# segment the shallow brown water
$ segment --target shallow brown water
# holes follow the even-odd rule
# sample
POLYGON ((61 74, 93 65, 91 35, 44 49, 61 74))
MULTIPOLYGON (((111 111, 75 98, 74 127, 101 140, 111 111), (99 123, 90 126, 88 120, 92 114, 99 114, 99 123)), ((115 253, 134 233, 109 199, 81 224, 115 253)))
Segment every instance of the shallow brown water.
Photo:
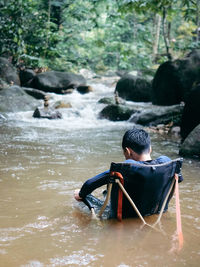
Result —
MULTIPOLYGON (((162 217, 162 227, 164 234, 147 227, 142 228, 139 219, 128 219, 120 223, 114 220, 97 222, 92 220, 86 208, 82 210, 73 198, 73 191, 81 186, 84 180, 108 168, 111 161, 123 161, 120 144, 122 134, 130 125, 122 127, 120 130, 116 127, 69 131, 61 129, 48 129, 40 127, 32 127, 25 125, 18 125, 14 123, 3 123, 0 129, 0 212, 0 266, 4 267, 19 266, 126 266, 199 266, 200 252, 200 161, 185 159, 183 167, 184 182, 180 184, 180 192, 184 246, 180 252, 170 252, 176 243, 174 237, 176 226, 174 199, 170 203, 169 211, 162 217)), ((164 137, 152 134, 153 151, 153 158, 163 153, 173 158, 177 158, 178 145, 177 140, 173 141, 164 137)), ((148 223, 153 223, 157 216, 147 218, 148 223)), ((97 195, 102 191, 97 190, 97 195)))

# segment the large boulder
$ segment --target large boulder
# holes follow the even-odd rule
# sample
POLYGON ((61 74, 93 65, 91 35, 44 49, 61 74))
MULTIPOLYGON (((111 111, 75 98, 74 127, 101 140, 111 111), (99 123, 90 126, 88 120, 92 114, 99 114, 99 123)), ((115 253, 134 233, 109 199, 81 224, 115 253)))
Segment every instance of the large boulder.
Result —
POLYGON ((71 73, 54 71, 49 71, 51 72, 47 72, 41 73, 35 76, 32 81, 30 85, 30 87, 31 87, 47 92, 53 92, 59 94, 63 94, 67 89, 72 88, 76 88, 81 85, 85 85, 86 83, 85 79, 83 76, 71 73))
POLYGON ((181 121, 181 135, 183 141, 191 131, 199 124, 200 124, 200 84, 192 90, 185 104, 181 121))
POLYGON ((134 76, 130 74, 126 74, 128 75, 123 76, 117 83, 115 91, 118 92, 118 95, 123 98, 127 100, 129 100, 137 102, 151 102, 151 91, 152 89, 151 82, 145 79, 134 76))
POLYGON ((22 69, 24 70, 20 70, 19 76, 20 78, 21 86, 29 87, 32 81, 36 75, 36 73, 31 69, 22 69))
POLYGON ((0 78, 5 81, 5 82, 9 84, 20 85, 20 82, 19 77, 15 68, 14 67, 6 58, 0 57, 0 78))
POLYGON ((152 106, 151 109, 149 109, 141 111, 136 112, 131 118, 130 121, 135 123, 147 126, 155 126, 161 124, 166 124, 173 123, 173 125, 180 125, 181 118, 183 110, 183 106, 181 105, 176 105, 172 106, 165 107, 159 106, 152 106))
POLYGON ((186 138, 182 144, 180 148, 179 153, 181 156, 196 157, 196 156, 200 157, 200 123, 199 125, 195 127, 192 131, 186 138))
POLYGON ((112 104, 107 106, 100 112, 99 117, 102 118, 107 119, 113 121, 121 121, 128 120, 135 111, 131 108, 124 105, 118 105, 112 104))
POLYGON ((11 112, 28 111, 33 109, 38 106, 38 101, 36 100, 25 92, 22 87, 16 86, 11 86, 11 87, 0 90, 0 104, 1 102, 0 108, 0 112, 11 112))
POLYGON ((193 84, 199 81, 200 73, 200 50, 194 50, 183 59, 179 59, 172 61, 168 61, 160 65, 154 77, 152 85, 152 100, 153 104, 158 105, 173 105, 178 104, 182 101, 186 101, 190 91, 192 88, 193 84))

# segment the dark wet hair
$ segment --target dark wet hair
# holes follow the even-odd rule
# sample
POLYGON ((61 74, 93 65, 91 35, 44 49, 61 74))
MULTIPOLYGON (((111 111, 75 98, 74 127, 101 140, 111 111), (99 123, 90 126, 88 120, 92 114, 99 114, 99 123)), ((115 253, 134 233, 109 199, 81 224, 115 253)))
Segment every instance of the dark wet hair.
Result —
POLYGON ((142 129, 137 129, 135 126, 133 129, 126 131, 123 137, 122 144, 122 148, 125 149, 126 147, 131 149, 138 154, 147 153, 151 152, 150 151, 150 149, 151 143, 149 134, 144 130, 142 129))

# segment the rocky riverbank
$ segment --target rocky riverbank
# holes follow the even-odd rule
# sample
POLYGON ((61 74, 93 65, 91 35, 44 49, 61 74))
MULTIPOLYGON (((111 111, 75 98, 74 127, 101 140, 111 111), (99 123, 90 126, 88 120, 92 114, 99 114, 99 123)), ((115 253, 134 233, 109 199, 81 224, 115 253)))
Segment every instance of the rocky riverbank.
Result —
POLYGON ((72 105, 61 100, 59 104, 51 101, 51 105, 45 106, 45 110, 41 109, 41 100, 45 100, 45 97, 49 95, 50 100, 52 93, 61 95, 72 94, 75 90, 78 94, 82 95, 95 92, 90 83, 104 83, 108 86, 113 88, 113 97, 107 97, 106 92, 104 98, 99 100, 97 104, 102 105, 102 109, 98 115, 99 119, 107 119, 113 121, 126 121, 148 127, 153 131, 161 133, 170 134, 178 136, 182 143, 180 149, 180 154, 193 157, 200 156, 200 146, 198 136, 200 136, 200 128, 196 126, 200 125, 199 107, 200 109, 200 89, 197 72, 198 66, 200 66, 200 53, 197 51, 191 53, 185 58, 177 61, 165 63, 160 66, 152 79, 130 74, 126 74, 122 77, 110 75, 111 76, 100 76, 86 70, 82 70, 79 74, 53 71, 49 71, 42 73, 36 73, 32 70, 24 70, 18 71, 4 58, 0 58, 0 99, 1 103, 0 108, 1 118, 5 118, 7 112, 15 112, 33 110, 33 115, 37 113, 37 118, 50 118, 48 119, 62 118, 62 108, 67 109, 73 109, 72 105), (140 107, 140 102, 146 102, 148 105, 140 107), (191 138, 195 145, 189 145, 191 138), (189 78, 194 71, 193 80, 189 78), (167 73, 168 77, 162 76, 167 73), (185 70, 188 65, 188 71, 185 70), (178 83, 179 89, 176 88, 178 83), (182 72, 184 79, 181 75, 182 72), (183 65, 184 71, 182 69, 183 65))

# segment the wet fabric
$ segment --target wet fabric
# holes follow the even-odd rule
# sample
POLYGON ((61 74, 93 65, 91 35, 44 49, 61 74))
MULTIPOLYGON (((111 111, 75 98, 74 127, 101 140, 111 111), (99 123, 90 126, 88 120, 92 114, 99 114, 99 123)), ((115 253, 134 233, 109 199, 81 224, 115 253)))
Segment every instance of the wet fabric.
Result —
MULTIPOLYGON (((94 208, 96 214, 98 214, 100 211, 104 203, 105 199, 104 200, 101 200, 95 197, 94 195, 90 194, 88 195, 87 195, 85 199, 86 199, 86 200, 89 204, 90 208, 94 208)), ((111 215, 110 202, 105 209, 102 216, 103 219, 108 219, 112 218, 111 215)), ((81 201, 79 204, 81 205, 81 201)), ((85 203, 87 206, 89 205, 85 203)), ((105 198, 105 196, 103 197, 105 198)))
MULTIPOLYGON (((179 173, 179 181, 180 183, 183 179, 180 172, 182 161, 176 161, 178 160, 171 161, 167 156, 162 156, 157 159, 143 162, 140 162, 129 159, 122 163, 112 163, 109 171, 106 171, 86 181, 82 187, 80 192, 80 196, 85 199, 96 209, 100 209, 103 203, 103 202, 90 194, 92 191, 101 186, 109 183, 111 171, 120 172, 124 178, 124 186, 143 216, 159 213, 163 202, 168 192, 174 176, 175 172, 179 173)), ((111 204, 109 207, 109 218, 117 218, 118 194, 119 187, 114 182, 111 197, 111 204)), ((122 218, 130 217, 134 217, 138 216, 124 195, 123 200, 123 211, 122 218)), ((169 197, 165 207, 164 211, 168 210, 168 205, 173 193, 169 197)))
MULTIPOLYGON (((183 179, 180 172, 182 161, 178 160, 179 161, 171 161, 167 163, 161 164, 153 164, 119 163, 112 163, 110 170, 112 172, 117 172, 121 173, 124 179, 124 187, 140 212, 142 216, 146 216, 154 214, 160 212, 162 205, 171 185, 174 178, 174 173, 179 173, 179 181, 180 183, 183 179)), ((118 194, 119 187, 117 184, 113 183, 111 195, 111 217, 117 218, 118 194)), ((131 217, 136 217, 137 215, 135 211, 125 196, 123 196, 122 213, 122 218, 131 217)), ((168 204, 173 194, 173 191, 168 198, 164 211, 168 210, 168 204)))
MULTIPOLYGON (((83 185, 79 193, 80 197, 83 198, 84 198, 95 190, 95 189, 104 185, 107 184, 108 180, 110 175, 109 174, 110 170, 108 170, 95 176, 87 180, 83 185)), ((123 162, 125 163, 138 164, 147 164, 145 165, 154 164, 160 164, 171 161, 171 159, 166 156, 161 156, 157 158, 158 159, 147 161, 137 161, 130 159, 127 160, 123 162)))

